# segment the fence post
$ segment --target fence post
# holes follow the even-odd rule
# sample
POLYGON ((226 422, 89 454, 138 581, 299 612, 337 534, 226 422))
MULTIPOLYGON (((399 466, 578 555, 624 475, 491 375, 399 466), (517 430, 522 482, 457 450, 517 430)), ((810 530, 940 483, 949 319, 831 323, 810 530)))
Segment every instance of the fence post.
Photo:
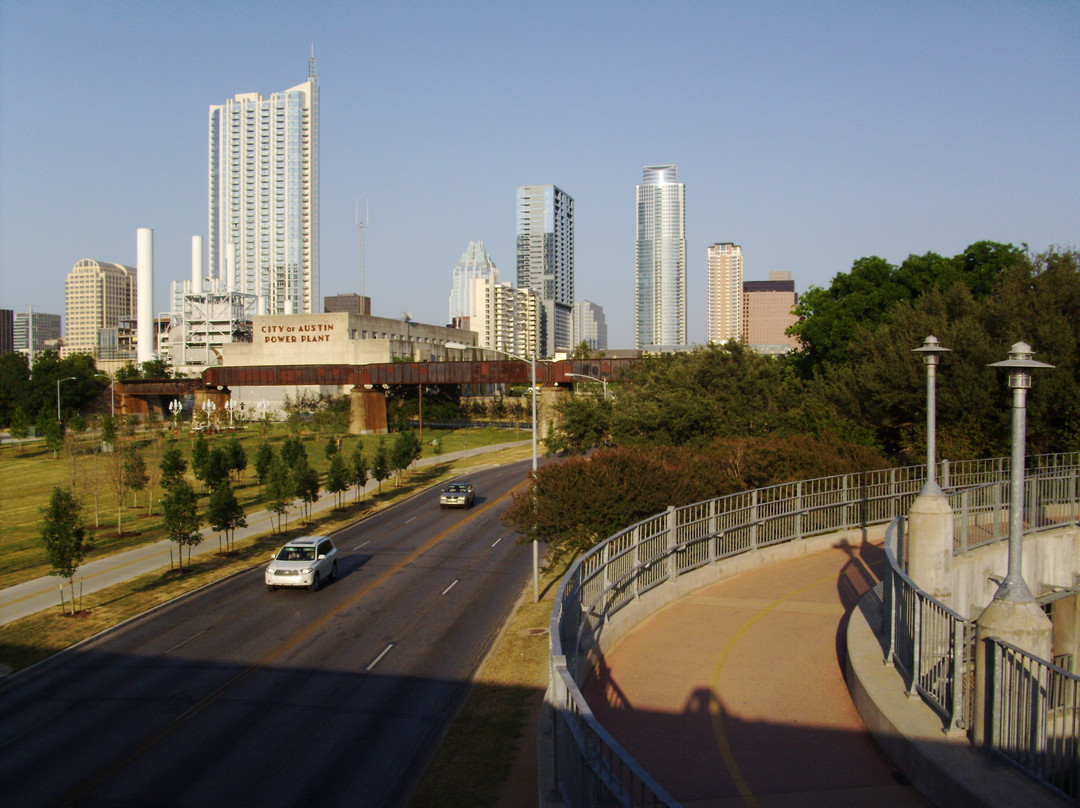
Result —
POLYGON ((758 493, 759 489, 754 489, 751 492, 750 527, 750 532, 751 548, 755 550, 758 549, 758 493))
POLYGON ((803 533, 803 481, 798 481, 796 492, 796 515, 795 535, 797 539, 803 539, 803 533))
POLYGON ((677 512, 675 506, 669 505, 667 509, 666 516, 667 549, 668 571, 668 580, 672 581, 678 576, 676 546, 677 548, 677 512))
POLYGON ((911 680, 907 695, 911 697, 917 695, 917 687, 921 673, 921 652, 923 613, 922 599, 917 591, 913 590, 911 615, 912 623, 912 651, 911 680))
POLYGON ((942 459, 940 467, 942 468, 939 476, 940 484, 943 489, 948 489, 950 486, 949 478, 950 474, 950 463, 948 459, 942 459))

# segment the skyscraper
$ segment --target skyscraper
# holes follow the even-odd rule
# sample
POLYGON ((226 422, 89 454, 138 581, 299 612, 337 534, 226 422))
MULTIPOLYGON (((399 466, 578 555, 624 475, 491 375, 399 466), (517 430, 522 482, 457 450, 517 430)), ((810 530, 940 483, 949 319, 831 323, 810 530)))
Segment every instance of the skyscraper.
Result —
POLYGON ((571 317, 574 300, 574 199, 554 185, 529 185, 517 187, 517 287, 531 289, 539 296, 541 303, 541 322, 540 353, 544 356, 552 356, 558 351, 571 351, 571 317))
POLYGON ((607 350, 608 344, 606 318, 602 307, 588 300, 582 300, 576 302, 573 308, 573 335, 572 339, 574 350, 584 341, 592 351, 607 350))
POLYGON ((643 184, 637 186, 637 217, 635 251, 635 346, 644 350, 665 350, 687 345, 686 288, 685 185, 678 182, 677 165, 643 167, 643 184))
POLYGON ((96 357, 104 347, 101 332, 112 330, 114 334, 109 343, 115 348, 115 332, 122 320, 133 321, 137 314, 137 282, 136 271, 133 267, 88 259, 76 263, 66 279, 65 293, 64 342, 62 353, 64 357, 77 353, 88 353, 96 357))
POLYGON ((747 281, 743 283, 743 340, 756 352, 770 354, 786 353, 799 347, 798 339, 785 331, 799 320, 793 311, 798 301, 790 271, 771 271, 768 281, 747 281))
POLYGON ((305 82, 265 99, 258 93, 244 93, 209 109, 209 277, 223 279, 226 291, 256 295, 259 314, 318 313, 319 307, 319 88, 313 55, 305 82))
POLYGON ((740 341, 744 335, 743 312, 743 283, 744 267, 741 246, 731 243, 715 243, 708 248, 707 279, 707 341, 713 343, 720 344, 730 341, 740 341))
POLYGON ((492 280, 494 284, 499 284, 499 272, 494 262, 487 253, 482 241, 470 241, 467 248, 453 269, 452 280, 452 287, 449 300, 449 318, 447 322, 452 324, 470 315, 473 309, 471 297, 473 288, 471 281, 481 278, 492 280))

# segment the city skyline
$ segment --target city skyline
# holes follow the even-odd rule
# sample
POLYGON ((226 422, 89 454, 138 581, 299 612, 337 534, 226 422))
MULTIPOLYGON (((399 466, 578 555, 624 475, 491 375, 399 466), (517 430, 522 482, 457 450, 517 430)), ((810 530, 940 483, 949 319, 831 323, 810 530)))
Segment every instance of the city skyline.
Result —
POLYGON ((1080 173, 1078 92, 1080 9, 1069 3, 880 6, 692 2, 630 6, 554 3, 537 10, 476 3, 304 8, 192 2, 181 7, 10 1, 0 21, 0 306, 18 311, 64 312, 64 276, 83 258, 134 266, 137 228, 155 229, 155 313, 169 309, 168 284, 189 276, 191 236, 207 234, 206 110, 241 92, 271 93, 294 85, 314 45, 321 95, 321 296, 359 291, 356 203, 367 204, 365 290, 377 314, 440 324, 446 315, 445 274, 468 241, 484 241, 492 260, 505 268, 515 259, 514 189, 538 181, 572 189, 576 207, 575 296, 604 306, 612 348, 633 346, 634 257, 633 192, 643 165, 676 163, 687 183, 688 341, 704 343, 707 245, 729 241, 743 245, 748 280, 790 270, 800 289, 825 285, 863 256, 878 255, 896 264, 911 254, 955 254, 980 239, 1027 244, 1035 251, 1080 245, 1080 201, 1071 186, 1080 173), (460 45, 481 34, 483 55, 461 59, 460 45), (658 42, 663 59, 625 58, 658 42), (522 76, 536 72, 546 79, 523 92, 522 76), (86 59, 85 42, 111 43, 86 59))

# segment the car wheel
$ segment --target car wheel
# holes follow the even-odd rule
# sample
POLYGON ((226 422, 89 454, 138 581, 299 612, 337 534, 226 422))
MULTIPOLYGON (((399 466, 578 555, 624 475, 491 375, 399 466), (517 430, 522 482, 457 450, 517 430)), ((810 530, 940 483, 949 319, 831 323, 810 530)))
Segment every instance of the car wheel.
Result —
POLYGON ((310 585, 310 591, 318 591, 320 587, 320 577, 318 572, 316 572, 313 577, 312 582, 310 585))
POLYGON ((337 564, 336 559, 332 565, 329 577, 329 580, 333 581, 336 580, 337 574, 337 564))

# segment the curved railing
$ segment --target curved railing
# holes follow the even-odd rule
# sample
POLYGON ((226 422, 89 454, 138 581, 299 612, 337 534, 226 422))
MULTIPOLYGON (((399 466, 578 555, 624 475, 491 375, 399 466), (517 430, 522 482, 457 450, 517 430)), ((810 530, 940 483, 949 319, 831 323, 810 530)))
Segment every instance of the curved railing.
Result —
MULTIPOLYGON (((551 616, 550 703, 552 709, 551 748, 555 785, 565 805, 580 808, 602 805, 643 806, 674 806, 678 805, 596 720, 580 689, 600 658, 602 633, 615 616, 648 592, 719 561, 786 542, 887 523, 906 512, 925 482, 925 466, 913 466, 787 483, 673 508, 619 531, 576 561, 560 584, 551 616)), ((940 464, 937 477, 945 489, 958 489, 1001 480, 1008 474, 1008 458, 940 464)), ((1061 455, 1028 458, 1028 468, 1062 465, 1061 455)), ((1077 454, 1071 454, 1068 461, 1076 467, 1077 454)))

